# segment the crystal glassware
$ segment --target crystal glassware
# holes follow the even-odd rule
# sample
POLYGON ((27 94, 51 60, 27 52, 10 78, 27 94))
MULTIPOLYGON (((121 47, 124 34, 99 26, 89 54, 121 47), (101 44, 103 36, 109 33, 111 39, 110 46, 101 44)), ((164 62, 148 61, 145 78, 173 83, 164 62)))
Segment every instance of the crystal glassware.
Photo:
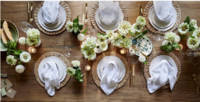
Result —
POLYGON ((28 29, 34 28, 33 27, 31 24, 24 21, 23 21, 21 22, 20 23, 20 27, 19 28, 25 33, 27 33, 28 29))
POLYGON ((64 46, 62 52, 63 50, 63 54, 68 57, 71 57, 72 55, 72 48, 71 50, 68 46, 64 46))
POLYGON ((153 38, 155 41, 160 41, 164 39, 165 38, 161 35, 159 34, 155 34, 154 33, 153 38))

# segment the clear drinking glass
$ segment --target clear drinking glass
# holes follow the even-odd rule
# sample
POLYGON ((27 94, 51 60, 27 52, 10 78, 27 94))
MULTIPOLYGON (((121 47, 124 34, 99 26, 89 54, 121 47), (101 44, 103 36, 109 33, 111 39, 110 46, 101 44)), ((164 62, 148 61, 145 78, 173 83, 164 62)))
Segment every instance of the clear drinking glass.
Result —
POLYGON ((72 55, 72 49, 69 48, 69 46, 64 46, 63 49, 63 54, 68 57, 71 57, 72 55))
POLYGON ((27 33, 28 29, 33 28, 33 26, 31 24, 24 21, 23 21, 21 22, 20 23, 20 27, 19 28, 25 33, 27 33))
POLYGON ((154 33, 153 38, 155 41, 160 41, 164 39, 165 38, 161 35, 159 34, 155 34, 154 33))

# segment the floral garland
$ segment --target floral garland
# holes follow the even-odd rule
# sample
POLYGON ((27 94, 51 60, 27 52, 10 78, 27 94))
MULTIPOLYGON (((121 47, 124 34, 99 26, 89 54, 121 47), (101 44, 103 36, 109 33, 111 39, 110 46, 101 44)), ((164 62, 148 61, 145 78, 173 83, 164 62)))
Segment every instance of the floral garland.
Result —
POLYGON ((197 22, 195 19, 191 19, 191 21, 189 16, 187 16, 184 22, 179 25, 178 30, 181 36, 183 36, 180 38, 186 38, 189 34, 189 37, 187 41, 187 45, 189 48, 194 50, 199 48, 200 46, 200 29, 198 29, 197 22))

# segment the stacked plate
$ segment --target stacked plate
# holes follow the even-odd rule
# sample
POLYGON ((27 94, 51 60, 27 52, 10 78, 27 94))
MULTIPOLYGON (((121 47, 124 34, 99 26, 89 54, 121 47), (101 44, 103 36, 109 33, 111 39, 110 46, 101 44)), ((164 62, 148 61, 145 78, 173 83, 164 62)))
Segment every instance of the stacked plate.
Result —
POLYGON ((97 67, 97 74, 100 80, 101 80, 104 68, 104 66, 107 62, 112 60, 115 61, 118 66, 120 71, 118 82, 122 81, 123 77, 124 78, 126 71, 126 69, 124 63, 121 61, 122 60, 115 56, 107 56, 103 58, 99 63, 97 67))
POLYGON ((152 6, 149 11, 149 13, 148 17, 150 22, 153 27, 159 31, 166 31, 172 28, 176 22, 177 16, 177 10, 176 12, 175 8, 173 8, 174 14, 169 20, 165 21, 160 21, 157 17, 155 11, 154 6, 152 6))
POLYGON ((96 12, 95 15, 95 19, 97 24, 101 30, 105 32, 109 30, 111 30, 116 31, 118 27, 119 23, 123 21, 124 16, 122 11, 120 7, 119 9, 119 13, 116 13, 115 21, 114 19, 113 22, 109 24, 108 23, 104 23, 101 18, 100 13, 98 8, 96 12))
POLYGON ((66 73, 67 69, 65 63, 60 59, 59 58, 55 56, 53 56, 43 59, 39 65, 38 70, 38 74, 40 79, 44 84, 44 79, 42 79, 42 74, 41 73, 43 68, 46 63, 50 61, 54 61, 56 64, 59 71, 59 76, 60 74, 59 79, 60 77, 60 83, 64 80, 67 75, 67 71, 66 73))
POLYGON ((59 11, 57 20, 53 23, 50 23, 46 22, 43 16, 44 14, 42 7, 40 9, 38 13, 38 21, 42 28, 43 28, 47 31, 51 32, 55 31, 59 31, 65 24, 67 15, 64 8, 60 5, 59 6, 59 11))

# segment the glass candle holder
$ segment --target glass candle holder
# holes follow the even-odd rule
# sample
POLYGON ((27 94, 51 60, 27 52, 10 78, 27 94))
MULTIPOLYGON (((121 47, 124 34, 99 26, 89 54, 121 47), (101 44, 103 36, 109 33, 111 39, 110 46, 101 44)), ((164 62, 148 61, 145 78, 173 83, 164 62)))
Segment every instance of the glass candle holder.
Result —
POLYGON ((36 53, 37 51, 35 47, 32 46, 28 48, 28 52, 32 54, 36 53))
POLYGON ((126 48, 125 50, 124 48, 120 50, 120 54, 125 54, 126 52, 126 48))

